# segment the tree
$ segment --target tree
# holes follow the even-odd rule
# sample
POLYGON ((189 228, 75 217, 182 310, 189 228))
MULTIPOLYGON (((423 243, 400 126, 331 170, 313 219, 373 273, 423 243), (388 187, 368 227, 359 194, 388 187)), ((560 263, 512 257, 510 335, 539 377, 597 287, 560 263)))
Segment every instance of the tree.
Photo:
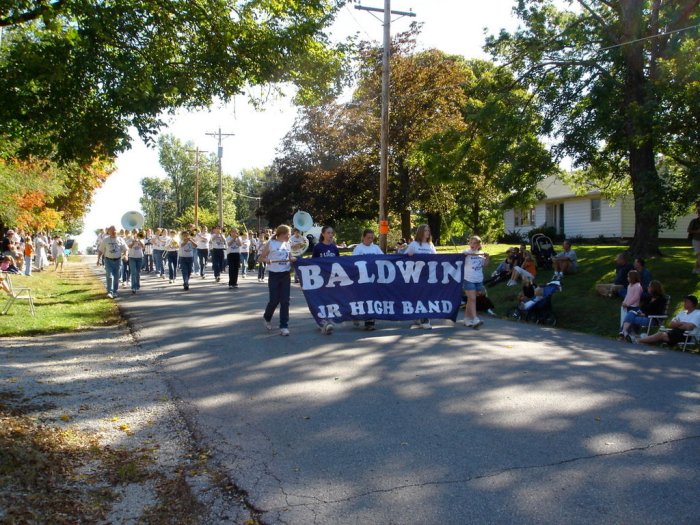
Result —
POLYGON ((631 188, 635 209, 635 234, 629 250, 637 256, 659 255, 658 231, 666 210, 672 210, 679 197, 688 204, 692 184, 700 178, 698 129, 700 108, 697 86, 699 72, 697 65, 699 37, 696 32, 684 30, 700 22, 700 0, 680 0, 676 2, 633 0, 576 0, 577 11, 564 11, 557 8, 553 0, 521 0, 514 11, 525 25, 511 34, 505 32, 488 40, 487 48, 515 70, 547 114, 541 131, 558 139, 557 152, 572 157, 598 187, 604 187, 610 182, 626 180, 631 188), (664 158, 673 169, 658 170, 664 158))
POLYGON ((461 110, 461 119, 450 127, 433 135, 417 147, 412 159, 428 173, 427 181, 446 185, 439 200, 444 209, 453 209, 451 220, 461 220, 467 231, 476 234, 494 234, 493 227, 500 224, 501 220, 493 220, 506 209, 531 205, 536 198, 538 182, 556 170, 551 156, 536 134, 541 125, 541 117, 527 92, 515 85, 512 73, 506 68, 500 68, 489 62, 478 60, 465 61, 464 101, 461 110))
POLYGON ((0 25, 4 30, 0 58, 0 134, 18 139, 18 155, 90 163, 97 158, 110 158, 130 146, 129 128, 133 126, 148 143, 162 125, 161 114, 180 108, 207 107, 214 99, 225 102, 252 86, 289 83, 299 87, 298 100, 305 101, 333 86, 341 66, 342 46, 331 46, 324 33, 341 1, 331 0, 209 0, 166 2, 151 0, 94 1, 11 0, 0 5, 0 25))

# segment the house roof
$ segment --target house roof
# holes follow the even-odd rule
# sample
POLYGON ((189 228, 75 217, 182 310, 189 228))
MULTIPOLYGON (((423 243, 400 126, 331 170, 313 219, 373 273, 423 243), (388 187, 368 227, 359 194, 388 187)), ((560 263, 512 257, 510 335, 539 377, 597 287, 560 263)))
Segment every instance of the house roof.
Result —
POLYGON ((555 176, 549 176, 538 184, 538 188, 545 193, 545 201, 552 200, 558 200, 588 196, 599 195, 599 190, 592 190, 583 195, 577 193, 569 186, 555 176))

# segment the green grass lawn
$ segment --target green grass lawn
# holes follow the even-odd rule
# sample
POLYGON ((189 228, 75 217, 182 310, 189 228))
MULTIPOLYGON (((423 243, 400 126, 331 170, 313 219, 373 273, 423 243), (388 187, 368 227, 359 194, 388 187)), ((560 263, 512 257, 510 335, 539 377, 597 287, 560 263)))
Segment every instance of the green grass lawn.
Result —
MULTIPOLYGON (((16 301, 7 315, 0 315, 0 336, 23 336, 57 332, 65 332, 85 329, 96 326, 120 323, 119 313, 115 302, 107 298, 104 287, 86 265, 71 258, 71 262, 65 265, 63 273, 56 273, 52 270, 34 273, 31 277, 20 275, 11 277, 14 287, 31 287, 36 309, 36 317, 31 316, 28 302, 24 300, 16 301)), ((0 312, 4 309, 6 298, 5 292, 0 292, 0 312)))
MULTIPOLYGON (((622 299, 609 299, 596 295, 595 285, 600 282, 612 282, 614 275, 614 257, 625 249, 619 246, 574 246, 579 261, 577 274, 565 277, 563 281, 563 292, 555 294, 553 298, 553 308, 558 320, 557 327, 577 331, 613 337, 617 336, 619 326, 619 310, 622 299)), ((691 273, 693 267, 694 255, 690 246, 683 245, 661 247, 665 257, 647 260, 647 267, 651 272, 653 278, 660 281, 671 296, 670 312, 674 313, 682 309, 682 296, 689 294, 694 294, 700 297, 700 279, 691 273)), ((489 296, 496 306, 496 313, 504 317, 510 309, 517 305, 517 297, 522 287, 507 287, 503 283, 488 289, 489 296)), ((488 245, 483 248, 492 256, 490 265, 484 275, 488 277, 505 257, 505 251, 511 246, 505 245, 488 245)), ((538 270, 537 283, 545 282, 552 277, 552 271, 538 270)), ((440 252, 455 252, 455 247, 448 246, 440 248, 440 252)), ((466 247, 457 247, 461 251, 466 247)))

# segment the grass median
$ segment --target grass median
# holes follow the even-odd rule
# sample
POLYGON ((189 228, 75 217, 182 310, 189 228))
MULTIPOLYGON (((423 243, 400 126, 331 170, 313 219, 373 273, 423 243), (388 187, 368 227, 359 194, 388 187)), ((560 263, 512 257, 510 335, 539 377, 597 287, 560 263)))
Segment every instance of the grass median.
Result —
MULTIPOLYGON (((77 258, 73 258, 65 264, 62 274, 51 269, 40 272, 34 272, 32 276, 16 275, 11 276, 14 288, 25 287, 31 288, 36 310, 36 317, 31 316, 28 300, 15 301, 8 313, 0 316, 0 337, 34 335, 82 330, 97 326, 113 325, 120 322, 119 312, 115 302, 106 297, 104 286, 93 273, 86 263, 77 258)), ((0 296, 0 312, 4 307, 7 297, 3 292, 0 296)))
MULTIPOLYGON (((557 318, 557 327, 587 333, 613 337, 618 335, 621 298, 608 299, 596 294, 595 285, 602 282, 612 282, 614 278, 614 257, 627 248, 622 246, 584 245, 573 247, 578 257, 578 273, 564 278, 562 282, 563 292, 554 295, 552 300, 553 310, 557 318)), ((660 281, 671 298, 669 312, 671 316, 683 308, 682 297, 689 294, 700 296, 700 276, 692 274, 694 254, 688 245, 666 245, 661 248, 664 256, 646 261, 646 265, 652 274, 652 278, 660 281)), ((496 313, 504 317, 509 310, 517 305, 521 286, 508 287, 503 283, 488 289, 489 298, 496 304, 496 313)), ((505 252, 511 245, 487 245, 483 248, 491 255, 491 263, 485 272, 487 278, 505 258, 505 252)), ((540 269, 536 279, 537 283, 546 283, 552 276, 553 271, 540 269)), ((440 252, 463 251, 463 247, 441 247, 440 252)))

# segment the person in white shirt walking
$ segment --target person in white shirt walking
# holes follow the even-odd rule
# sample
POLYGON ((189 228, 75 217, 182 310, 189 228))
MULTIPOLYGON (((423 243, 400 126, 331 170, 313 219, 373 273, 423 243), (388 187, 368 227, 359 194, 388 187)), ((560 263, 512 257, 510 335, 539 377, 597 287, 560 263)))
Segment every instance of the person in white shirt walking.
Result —
POLYGON ((166 247, 166 251, 168 270, 169 283, 173 283, 176 279, 177 275, 178 258, 179 246, 179 242, 177 238, 178 234, 176 231, 170 231, 166 247))
POLYGON ((212 229, 210 245, 212 250, 212 268, 216 282, 220 282, 220 276, 223 270, 224 266, 225 255, 227 250, 227 245, 225 236, 222 233, 221 228, 217 226, 212 229))
MULTIPOLYGON (((406 255, 411 256, 418 254, 436 254, 437 252, 432 241, 430 228, 426 223, 418 226, 414 239, 408 246, 405 252, 406 255)), ((420 328, 427 329, 432 329, 430 319, 422 318, 414 321, 410 328, 415 329, 420 328)))
MULTIPOLYGON (((374 243, 375 235, 373 229, 366 229, 363 231, 361 243, 357 244, 353 250, 352 256, 375 255, 382 255, 383 253, 380 247, 374 243)), ((365 320, 364 325, 365 330, 371 331, 375 329, 375 320, 371 319, 369 320, 365 320)), ((359 326, 359 322, 354 322, 355 326, 359 326)))
POLYGON ((248 260, 250 252, 250 247, 251 243, 247 232, 243 232, 240 237, 241 241, 239 255, 240 253, 240 272, 243 279, 247 279, 248 265, 248 260))
POLYGON ((183 282, 183 289, 188 292, 190 279, 193 269, 196 244, 190 236, 190 231, 183 231, 181 234, 181 241, 178 252, 179 265, 183 282))
POLYGON ((232 228, 229 233, 226 239, 227 249, 227 259, 229 278, 228 286, 230 290, 238 287, 238 276, 240 269, 240 248, 242 243, 237 229, 232 228))
POLYGON ((107 295, 111 298, 116 298, 118 295, 119 281, 122 257, 126 254, 128 249, 123 238, 116 236, 116 227, 110 226, 107 230, 107 237, 103 238, 98 248, 98 252, 101 256, 105 268, 107 295))
POLYGON ((130 277, 132 294, 135 294, 140 288, 140 271, 143 260, 145 247, 145 236, 142 232, 138 232, 137 234, 129 238, 126 242, 128 249, 128 263, 130 267, 130 277))
POLYGON ((209 254, 209 246, 211 241, 211 237, 206 226, 203 226, 200 232, 195 236, 195 240, 197 248, 196 251, 199 267, 200 276, 203 280, 205 277, 205 271, 209 254))
POLYGON ((295 262, 296 258, 292 256, 289 241, 291 230, 288 225, 280 225, 277 229, 274 237, 265 244, 260 254, 260 260, 267 264, 268 274, 268 280, 269 300, 264 313, 264 323, 267 330, 272 330, 272 318, 277 307, 280 306, 280 316, 279 321, 280 335, 288 337, 290 333, 288 328, 291 287, 291 279, 290 275, 291 263, 295 262))

